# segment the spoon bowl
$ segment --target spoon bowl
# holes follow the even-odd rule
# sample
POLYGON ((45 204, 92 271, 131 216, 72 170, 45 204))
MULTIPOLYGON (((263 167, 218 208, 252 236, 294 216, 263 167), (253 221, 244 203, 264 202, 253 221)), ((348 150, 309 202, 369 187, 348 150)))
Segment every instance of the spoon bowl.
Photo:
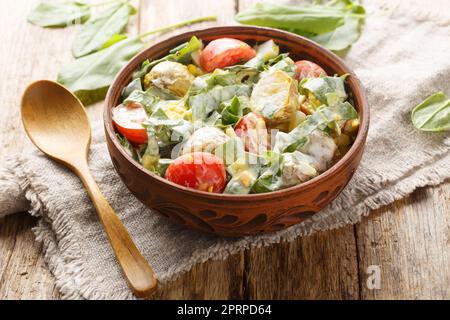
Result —
POLYGON ((34 144, 44 153, 53 159, 67 166, 78 175, 85 186, 93 203, 110 241, 111 245, 130 287, 137 297, 146 298, 157 288, 157 281, 152 269, 135 245, 128 232, 100 190, 89 170, 87 159, 91 138, 91 131, 89 121, 85 110, 82 104, 72 93, 62 86, 54 82, 43 80, 31 84, 26 90, 22 98, 22 120, 26 133, 34 144))
POLYGON ((43 152, 57 161, 61 161, 69 165, 71 161, 80 155, 86 157, 88 152, 91 138, 91 131, 87 114, 85 110, 78 99, 61 85, 51 81, 42 80, 31 84, 27 89, 23 97, 22 104, 22 118, 25 129, 32 142, 43 152))

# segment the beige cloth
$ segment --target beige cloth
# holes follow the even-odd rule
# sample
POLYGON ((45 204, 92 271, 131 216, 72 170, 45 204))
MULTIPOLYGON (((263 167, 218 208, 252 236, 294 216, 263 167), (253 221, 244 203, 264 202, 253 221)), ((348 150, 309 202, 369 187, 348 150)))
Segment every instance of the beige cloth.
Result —
MULTIPOLYGON (((90 159, 90 165, 96 180, 128 229, 146 258, 152 263, 159 280, 163 283, 191 269, 193 265, 211 259, 221 259, 246 248, 271 244, 309 234, 319 230, 326 230, 357 222, 372 209, 385 205, 410 193, 418 187, 438 184, 450 177, 450 138, 448 133, 426 133, 415 130, 410 123, 410 110, 427 96, 439 90, 450 93, 450 1, 433 1, 433 8, 424 8, 424 2, 403 1, 392 17, 369 17, 362 36, 345 58, 366 87, 372 115, 370 131, 365 154, 360 167, 350 184, 334 203, 308 221, 278 233, 238 239, 228 239, 202 235, 174 225, 147 209, 130 194, 113 169, 104 141, 104 135, 101 124, 95 124, 90 159)), ((36 152, 26 155, 7 159, 0 173, 0 216, 27 210, 41 219, 34 229, 37 241, 42 242, 46 261, 64 298, 110 299, 133 298, 124 280, 97 216, 79 179, 66 169, 36 152)))

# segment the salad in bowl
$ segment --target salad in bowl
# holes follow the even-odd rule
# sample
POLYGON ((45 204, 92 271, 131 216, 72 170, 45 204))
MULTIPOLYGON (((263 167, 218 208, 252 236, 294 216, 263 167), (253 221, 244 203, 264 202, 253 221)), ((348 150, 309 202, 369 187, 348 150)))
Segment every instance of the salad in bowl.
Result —
POLYGON ((156 60, 145 60, 122 92, 121 103, 112 109, 112 120, 120 143, 129 155, 147 169, 175 184, 205 192, 240 195, 272 192, 301 184, 325 172, 345 155, 355 140, 360 124, 359 116, 346 89, 346 74, 336 75, 327 74, 321 66, 312 61, 304 60, 294 61, 287 52, 283 52, 274 40, 269 40, 252 46, 240 40, 228 37, 215 39, 205 46, 201 39, 194 36, 187 42, 171 50, 168 55, 156 60))

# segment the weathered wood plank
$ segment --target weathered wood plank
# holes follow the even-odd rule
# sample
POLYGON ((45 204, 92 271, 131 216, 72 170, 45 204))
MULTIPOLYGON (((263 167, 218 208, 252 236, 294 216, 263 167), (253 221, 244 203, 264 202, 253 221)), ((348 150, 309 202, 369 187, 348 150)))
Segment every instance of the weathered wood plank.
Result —
POLYGON ((1 274, 0 285, 0 299, 57 299, 59 294, 55 287, 55 282, 53 277, 47 267, 41 253, 41 247, 34 240, 34 235, 31 229, 37 221, 30 216, 25 214, 22 218, 10 217, 5 218, 4 223, 0 223, 0 254, 4 257, 10 257, 5 259, 6 265, 1 274), (10 243, 4 247, 3 243, 10 243))
POLYGON ((359 269, 361 280, 361 298, 366 299, 450 299, 450 182, 438 187, 423 188, 416 191, 408 198, 376 211, 356 227, 358 250, 360 264, 359 269), (381 273, 380 289, 371 290, 366 284, 368 276, 367 268, 372 265, 379 266, 381 273))
POLYGON ((164 285, 164 287, 157 292, 152 299, 191 299, 198 300, 221 299, 242 299, 244 295, 243 281, 244 265, 244 253, 234 255, 223 261, 209 261, 203 264, 196 265, 193 269, 176 280, 164 285))
POLYGON ((356 245, 352 225, 338 230, 317 233, 311 236, 300 238, 294 241, 264 248, 250 250, 247 254, 247 264, 246 268, 248 292, 246 296, 251 299, 359 299, 358 269, 356 251, 356 245))

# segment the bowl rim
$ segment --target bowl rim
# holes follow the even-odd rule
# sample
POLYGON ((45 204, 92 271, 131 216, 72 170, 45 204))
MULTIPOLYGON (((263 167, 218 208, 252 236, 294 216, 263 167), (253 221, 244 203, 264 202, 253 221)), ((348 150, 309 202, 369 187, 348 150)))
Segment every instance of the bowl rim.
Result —
POLYGON ((216 200, 238 201, 247 200, 269 200, 299 192, 303 189, 314 188, 316 184, 326 180, 330 177, 344 169, 351 161, 353 156, 359 148, 364 148, 365 142, 369 130, 370 112, 367 103, 365 91, 359 79, 340 57, 324 47, 306 38, 293 33, 272 28, 264 27, 231 25, 197 29, 172 36, 146 47, 130 60, 117 74, 108 90, 105 100, 103 119, 105 131, 111 140, 115 148, 118 149, 122 156, 138 170, 153 179, 168 186, 176 192, 182 192, 192 196, 201 197, 216 200), (250 31, 261 31, 265 30, 277 33, 281 36, 286 36, 291 38, 295 38, 306 43, 322 53, 331 57, 355 82, 356 87, 359 89, 359 93, 361 100, 359 107, 360 125, 357 136, 352 146, 342 158, 326 171, 310 180, 288 188, 266 193, 238 195, 219 193, 211 193, 197 190, 179 185, 157 175, 144 167, 124 151, 116 136, 112 122, 112 115, 110 110, 113 108, 112 101, 113 92, 118 90, 117 83, 125 74, 129 75, 128 66, 135 64, 140 65, 146 58, 147 52, 156 46, 172 42, 174 38, 182 38, 195 35, 199 32, 203 34, 208 33, 214 34, 223 29, 239 31, 247 30, 250 31))

